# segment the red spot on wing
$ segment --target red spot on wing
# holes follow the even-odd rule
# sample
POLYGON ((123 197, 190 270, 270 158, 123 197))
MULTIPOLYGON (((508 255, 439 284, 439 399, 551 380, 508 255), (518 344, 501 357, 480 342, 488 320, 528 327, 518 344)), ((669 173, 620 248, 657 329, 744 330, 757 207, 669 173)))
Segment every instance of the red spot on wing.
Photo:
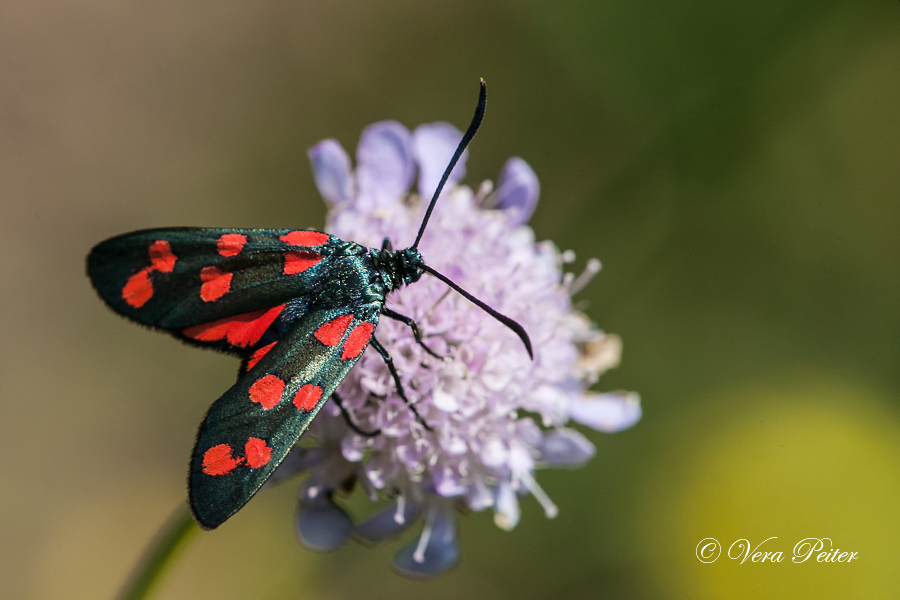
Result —
POLYGON ((230 291, 230 285, 234 274, 223 272, 215 267, 210 266, 202 269, 200 276, 203 283, 200 290, 201 299, 206 302, 211 302, 217 300, 230 291))
POLYGON ((245 445, 245 458, 249 467, 256 469, 268 464, 271 459, 272 453, 272 448, 268 446, 264 440, 251 436, 245 445))
POLYGON ((313 231, 293 231, 280 237, 280 240, 288 244, 296 246, 319 246, 327 242, 330 236, 324 233, 313 231))
POLYGON ((207 450, 204 454, 202 464, 203 472, 208 475, 215 476, 220 476, 229 473, 243 462, 243 458, 235 458, 232 454, 232 449, 230 445, 226 444, 220 444, 207 450))
POLYGON ((149 248, 149 252, 152 265, 152 269, 167 273, 173 271, 177 258, 172 252, 169 242, 163 240, 159 240, 152 243, 149 248))
POLYGON ((266 410, 270 410, 280 402, 286 384, 278 377, 270 374, 263 377, 256 381, 249 389, 249 396, 252 402, 258 403, 266 410))
POLYGON ((311 384, 306 384, 298 390, 293 399, 293 403, 298 410, 311 411, 322 397, 323 391, 321 387, 311 384))
POLYGON ((220 255, 224 257, 233 257, 240 253, 247 242, 247 236, 240 234, 224 234, 217 240, 217 250, 220 255))
POLYGON ((339 343, 353 318, 353 313, 340 316, 327 322, 319 327, 314 334, 319 341, 328 346, 334 347, 339 343))
POLYGON ((243 348, 251 346, 257 342, 282 311, 286 305, 280 305, 267 310, 261 310, 225 318, 212 322, 195 326, 182 330, 183 335, 194 340, 210 342, 214 341, 225 340, 232 345, 243 348))
POLYGON ((149 275, 152 270, 152 267, 146 267, 131 276, 126 283, 122 290, 122 297, 125 302, 135 308, 139 308, 145 304, 153 295, 153 291, 152 282, 149 275))
POLYGON ((148 250, 151 261, 151 265, 140 270, 129 278, 122 290, 122 299, 134 308, 141 308, 153 295, 154 291, 150 273, 157 271, 169 273, 173 271, 177 259, 171 250, 170 244, 163 240, 157 240, 150 245, 148 250))
POLYGON ((273 342, 260 348, 253 353, 249 359, 247 365, 246 370, 248 371, 254 367, 276 344, 278 342, 273 342))
POLYGON ((364 322, 355 327, 351 332, 345 341, 342 354, 341 359, 345 360, 359 356, 363 351, 367 345, 372 335, 375 325, 368 322, 364 322))
POLYGON ((308 269, 318 263, 322 260, 322 256, 311 252, 304 252, 286 252, 284 256, 285 260, 284 267, 284 275, 290 275, 300 273, 308 269))

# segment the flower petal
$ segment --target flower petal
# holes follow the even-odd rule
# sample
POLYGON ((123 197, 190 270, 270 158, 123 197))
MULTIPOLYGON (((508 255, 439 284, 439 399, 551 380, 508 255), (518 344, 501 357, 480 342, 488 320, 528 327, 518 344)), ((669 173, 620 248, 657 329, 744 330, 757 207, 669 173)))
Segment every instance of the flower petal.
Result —
POLYGON ((452 460, 456 457, 447 457, 447 459, 438 461, 430 469, 435 492, 441 496, 446 498, 450 498, 466 494, 467 488, 462 479, 461 471, 459 467, 459 460, 452 460))
MULTIPOLYGON (((412 134, 412 150, 413 156, 419 167, 418 184, 418 191, 420 196, 427 201, 433 196, 442 176, 463 136, 462 132, 452 125, 444 122, 419 125, 412 134)), ((465 176, 466 170, 465 165, 468 153, 467 149, 462 155, 448 178, 446 186, 448 188, 461 181, 465 176)))
POLYGON ((410 133, 402 124, 395 121, 382 121, 369 126, 363 132, 357 150, 357 169, 356 173, 359 199, 362 203, 359 208, 365 210, 390 205, 404 196, 411 186, 415 170, 410 147, 410 133))
POLYGON ((459 409, 459 405, 455 397, 437 386, 432 392, 432 401, 436 408, 442 411, 450 413, 457 412, 459 409))
POLYGON ((461 556, 457 535, 456 515, 451 507, 441 507, 430 512, 421 536, 400 549, 393 558, 393 568, 398 574, 415 579, 429 579, 452 569, 459 563, 461 556))
POLYGON ((423 512, 424 506, 422 502, 414 502, 404 497, 402 508, 398 508, 399 504, 395 502, 364 521, 354 526, 352 533, 354 539, 367 546, 372 546, 386 540, 397 536, 417 521, 423 512))
POLYGON ((492 493, 485 483, 483 477, 477 474, 473 474, 473 482, 469 489, 466 501, 469 506, 472 510, 477 512, 486 509, 494 504, 494 498, 492 493))
POLYGON ((309 149, 308 153, 317 187, 321 195, 333 205, 336 206, 348 201, 352 198, 352 181, 351 164, 349 156, 338 141, 333 139, 326 139, 309 149))
POLYGON ((538 178, 527 162, 518 157, 512 157, 507 161, 500 175, 499 184, 496 194, 498 208, 509 213, 512 227, 527 223, 537 206, 540 190, 538 178))
POLYGON ((370 438, 359 435, 347 435, 342 439, 341 444, 342 455, 345 460, 352 462, 359 462, 363 460, 370 438))
POLYGON ((351 518, 344 510, 335 504, 329 494, 320 494, 311 498, 305 497, 301 502, 295 520, 295 531, 298 539, 305 547, 318 552, 327 552, 335 550, 342 546, 348 539, 353 526, 351 518))
POLYGON ((286 456, 282 462, 276 469, 264 485, 267 488, 300 474, 312 468, 324 460, 324 452, 319 448, 308 448, 294 447, 286 456))
POLYGON ((639 395, 633 392, 614 392, 602 394, 587 394, 582 398, 571 401, 569 409, 570 418, 575 421, 606 433, 613 433, 631 427, 639 421, 642 415, 639 395))
POLYGON ((494 469, 499 469, 509 461, 509 451, 506 445, 499 439, 489 439, 484 445, 481 451, 480 457, 483 464, 488 467, 494 469))
POLYGON ((540 448, 540 460, 551 466, 580 466, 592 458, 597 453, 594 445, 582 434, 572 429, 560 428, 546 433, 543 437, 540 448))

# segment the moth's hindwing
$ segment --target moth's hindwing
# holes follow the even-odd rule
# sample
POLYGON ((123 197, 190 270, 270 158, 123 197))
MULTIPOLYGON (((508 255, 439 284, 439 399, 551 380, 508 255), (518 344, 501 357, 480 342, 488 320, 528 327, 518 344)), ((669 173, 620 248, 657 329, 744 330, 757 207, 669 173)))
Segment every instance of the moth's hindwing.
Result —
POLYGON ((259 340, 289 302, 308 294, 315 281, 328 271, 336 256, 359 253, 363 248, 316 231, 189 228, 170 228, 134 232, 106 240, 94 248, 87 259, 89 275, 100 296, 117 312, 140 323, 169 331, 187 341, 203 345, 210 345, 242 355, 259 340))
POLYGON ((312 310, 297 321, 284 337, 259 356, 237 383, 213 404, 200 428, 192 457, 189 479, 190 504, 197 521, 204 527, 210 529, 217 527, 243 506, 258 490, 273 472, 365 349, 374 331, 384 299, 379 302, 336 308, 312 310))

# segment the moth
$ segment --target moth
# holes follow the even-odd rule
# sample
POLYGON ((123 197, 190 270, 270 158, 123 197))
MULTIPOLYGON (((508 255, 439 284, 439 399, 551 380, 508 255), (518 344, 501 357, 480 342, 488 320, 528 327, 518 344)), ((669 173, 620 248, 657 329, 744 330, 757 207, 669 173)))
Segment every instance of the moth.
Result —
POLYGON ((484 118, 487 87, 482 79, 476 112, 429 203, 413 246, 395 252, 387 238, 380 249, 369 248, 316 231, 259 229, 169 228, 135 231, 106 240, 92 249, 87 260, 88 275, 101 298, 115 311, 132 320, 169 333, 190 344, 231 353, 242 359, 237 382, 212 404, 199 429, 189 468, 189 503, 196 521, 205 529, 215 529, 247 503, 273 473, 328 399, 335 398, 350 426, 366 436, 378 434, 357 429, 334 391, 370 344, 385 360, 398 392, 425 427, 430 429, 406 397, 390 355, 374 335, 381 315, 409 325, 418 344, 436 356, 423 342, 417 324, 411 319, 384 306, 389 292, 418 281, 425 273, 438 278, 515 332, 532 356, 531 343, 525 330, 513 320, 500 314, 427 265, 417 248, 445 182, 484 118))

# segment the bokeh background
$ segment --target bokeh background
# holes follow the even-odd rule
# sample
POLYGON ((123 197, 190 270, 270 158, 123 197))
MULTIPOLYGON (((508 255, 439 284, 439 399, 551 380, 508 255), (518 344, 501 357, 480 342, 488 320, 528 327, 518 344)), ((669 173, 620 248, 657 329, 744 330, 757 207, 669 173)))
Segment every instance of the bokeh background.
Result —
POLYGON ((353 545, 331 555, 316 555, 295 544, 291 524, 296 484, 262 494, 218 531, 196 537, 159 591, 159 598, 503 598, 532 599, 900 598, 900 369, 900 5, 894 0, 605 0, 489 2, 306 0, 112 2, 108 0, 5 0, 0 6, 0 422, 0 597, 13 599, 112 598, 158 527, 185 496, 185 473, 196 427, 209 404, 233 381, 236 360, 187 347, 127 323, 103 308, 84 275, 84 258, 92 244, 117 233, 154 226, 321 227, 325 215, 304 152, 319 139, 335 137, 352 150, 364 125, 391 117, 410 126, 443 119, 465 128, 482 76, 490 83, 488 117, 470 152, 468 183, 494 178, 509 155, 523 156, 541 177, 542 199, 532 222, 538 237, 577 252, 576 270, 595 255, 605 269, 582 295, 593 320, 624 338, 624 363, 600 381, 599 388, 640 391, 646 415, 635 429, 612 436, 588 432, 599 455, 580 471, 541 472, 540 482, 562 509, 558 518, 548 522, 535 502, 525 500, 523 520, 511 534, 495 528, 488 513, 463 519, 464 562, 456 571, 431 583, 404 581, 388 569, 397 542, 372 551, 353 545), (852 564, 698 562, 694 548, 702 538, 757 543, 775 536, 764 548, 786 552, 804 537, 826 537, 860 557, 852 564))

